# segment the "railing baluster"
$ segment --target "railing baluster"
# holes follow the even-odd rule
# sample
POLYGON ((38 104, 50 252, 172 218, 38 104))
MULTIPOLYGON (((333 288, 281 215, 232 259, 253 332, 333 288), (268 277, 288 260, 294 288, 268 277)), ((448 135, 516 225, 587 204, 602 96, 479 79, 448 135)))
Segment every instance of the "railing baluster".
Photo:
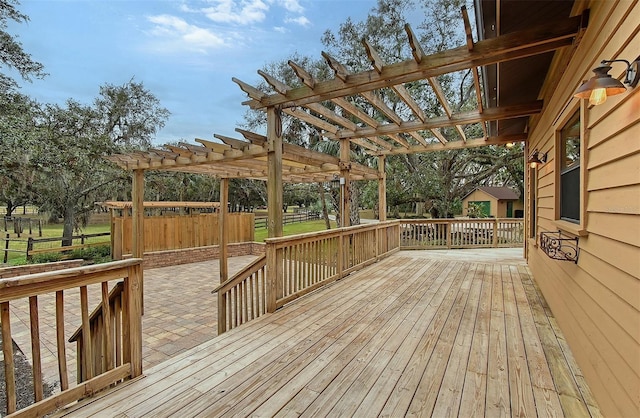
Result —
POLYGON ((283 274, 285 278, 285 283, 287 284, 287 288, 285 290, 285 294, 288 295, 295 292, 295 278, 292 272, 292 267, 293 259, 292 261, 293 251, 293 247, 285 247, 285 261, 286 265, 283 274))
POLYGON ((0 319, 2 330, 2 336, 4 360, 6 396, 6 408, 8 415, 16 411, 17 401, 15 375, 13 349, 10 321, 10 309, 9 302, 4 302, 0 304, 0 319))
POLYGON ((249 320, 248 303, 248 282, 251 278, 250 276, 248 279, 243 282, 242 291, 243 295, 244 321, 245 322, 249 320))
POLYGON ((104 353, 106 366, 102 372, 110 370, 113 368, 113 343, 112 338, 111 317, 111 313, 109 297, 109 289, 108 282, 101 282, 102 294, 102 312, 104 324, 104 343, 105 351, 104 353))
POLYGON ((115 367, 119 366, 123 364, 122 359, 122 337, 121 337, 123 329, 122 326, 122 303, 123 293, 119 293, 121 294, 115 299, 114 304, 114 320, 115 336, 114 340, 115 344, 115 367))
POLYGON ((34 401, 37 402, 43 399, 43 385, 41 359, 41 353, 39 327, 39 322, 38 301, 37 296, 31 296, 29 299, 30 321, 31 333, 32 361, 32 370, 34 394, 34 401))
POLYGON ((56 292, 56 336, 57 342, 58 364, 58 368, 60 384, 62 392, 63 391, 69 388, 68 378, 68 373, 67 368, 64 323, 64 295, 62 290, 56 292))
POLYGON ((91 367, 92 359, 91 340, 89 319, 87 286, 81 286, 80 289, 81 316, 82 320, 82 342, 83 354, 82 381, 85 381, 93 377, 93 367, 91 367))

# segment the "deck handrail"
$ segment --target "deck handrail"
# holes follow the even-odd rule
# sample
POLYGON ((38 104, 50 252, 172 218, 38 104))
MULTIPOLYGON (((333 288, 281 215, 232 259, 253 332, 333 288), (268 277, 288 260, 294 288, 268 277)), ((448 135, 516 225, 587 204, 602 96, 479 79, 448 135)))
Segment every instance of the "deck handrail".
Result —
POLYGON ((267 311, 272 312, 290 302, 312 291, 331 283, 353 272, 361 269, 400 249, 399 235, 400 221, 394 220, 334 229, 320 232, 266 239, 267 269, 269 281, 275 290, 267 296, 267 311))
POLYGON ((108 319, 104 314, 104 305, 101 301, 89 316, 89 326, 91 351, 94 360, 85 358, 85 351, 83 345, 85 341, 83 337, 84 325, 79 326, 68 340, 69 343, 77 343, 76 355, 77 383, 81 383, 87 379, 87 368, 92 367, 94 377, 101 374, 116 366, 122 365, 122 335, 123 307, 126 302, 124 288, 124 281, 119 281, 109 292, 108 301, 109 299, 108 319), (109 327, 108 332, 114 337, 109 340, 103 337, 106 331, 105 327, 109 327))
POLYGON ((519 247, 524 244, 524 220, 520 218, 449 218, 445 219, 401 219, 401 249, 437 249, 519 247))
MULTIPOLYGON (((141 317, 142 299, 142 259, 137 258, 107 263, 14 277, 0 280, 0 303, 5 375, 5 387, 7 403, 7 412, 11 416, 42 416, 54 411, 60 407, 83 398, 122 380, 136 377, 142 374, 142 321, 141 317), (94 376, 92 364, 86 370, 86 380, 80 385, 71 388, 68 381, 64 319, 65 290, 79 288, 83 335, 83 356, 90 362, 96 361, 92 355, 90 339, 99 337, 91 334, 88 307, 88 285, 100 284, 103 308, 109 311, 109 300, 108 281, 124 279, 124 303, 122 309, 122 365, 109 364, 104 372, 94 376), (35 403, 18 411, 12 341, 11 326, 10 303, 27 298, 30 310, 32 366, 35 403), (57 360, 61 392, 46 398, 43 395, 38 299, 42 295, 50 295, 55 297, 57 353, 57 360)), ((110 332, 111 326, 105 326, 99 339, 108 342, 117 337, 110 332)))
POLYGON ((244 278, 258 270, 265 261, 266 256, 263 255, 257 258, 249 264, 236 273, 230 278, 215 288, 211 293, 215 293, 219 291, 224 291, 236 285, 244 278))
POLYGON ((266 313, 266 256, 263 255, 255 260, 214 289, 211 293, 218 293, 218 335, 227 331, 251 320, 258 318, 266 313))

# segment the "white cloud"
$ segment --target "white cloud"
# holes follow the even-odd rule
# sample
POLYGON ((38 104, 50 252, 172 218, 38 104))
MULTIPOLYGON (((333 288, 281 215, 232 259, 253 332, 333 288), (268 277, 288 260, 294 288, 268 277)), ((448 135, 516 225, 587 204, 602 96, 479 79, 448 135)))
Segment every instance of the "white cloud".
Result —
POLYGON ((302 13, 304 12, 304 8, 299 4, 298 0, 283 0, 282 2, 282 6, 287 10, 294 13, 302 13))
POLYGON ((217 22, 226 23, 249 24, 257 22, 262 22, 266 17, 266 13, 270 8, 263 0, 213 0, 214 6, 208 7, 201 10, 210 20, 217 22))
POLYGON ((305 27, 310 25, 312 23, 304 16, 300 16, 296 18, 288 18, 284 21, 287 23, 295 23, 301 26, 305 27))
POLYGON ((288 30, 284 27, 280 26, 276 26, 275 28, 274 26, 274 30, 277 32, 282 33, 286 33, 287 31, 288 30))
POLYGON ((157 15, 146 18, 155 25, 150 33, 159 38, 163 45, 165 50, 174 48, 187 49, 205 53, 208 50, 218 48, 225 45, 224 39, 207 29, 190 24, 181 18, 169 15, 157 15))

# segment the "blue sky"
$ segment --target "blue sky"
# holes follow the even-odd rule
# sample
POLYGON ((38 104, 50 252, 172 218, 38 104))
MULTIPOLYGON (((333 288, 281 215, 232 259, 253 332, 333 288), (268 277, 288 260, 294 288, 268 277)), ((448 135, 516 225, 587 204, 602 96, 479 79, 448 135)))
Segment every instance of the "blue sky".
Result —
POLYGON ((376 0, 185 0, 179 1, 159 0, 22 0, 19 10, 30 17, 29 23, 10 26, 9 32, 18 36, 24 48, 36 60, 44 64, 48 76, 43 80, 21 83, 23 92, 42 102, 63 104, 68 97, 84 103, 91 103, 104 83, 123 84, 133 77, 156 95, 172 114, 166 125, 157 135, 156 145, 179 140, 192 141, 196 137, 212 140, 213 133, 238 137, 234 129, 242 120, 247 107, 240 104, 248 98, 230 78, 235 77, 254 85, 262 79, 255 72, 267 63, 284 59, 296 52, 318 58, 322 49, 321 36, 326 29, 334 30, 349 17, 356 21, 361 21, 376 4, 376 0))

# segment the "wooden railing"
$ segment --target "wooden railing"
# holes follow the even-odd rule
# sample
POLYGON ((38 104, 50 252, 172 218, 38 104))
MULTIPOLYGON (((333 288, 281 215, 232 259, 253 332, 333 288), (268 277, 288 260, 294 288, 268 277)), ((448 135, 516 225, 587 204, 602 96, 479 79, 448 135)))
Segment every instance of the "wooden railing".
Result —
POLYGON ((396 220, 386 222, 335 229, 316 233, 312 233, 266 240, 267 269, 269 281, 276 291, 267 295, 267 311, 272 312, 289 302, 327 284, 339 279, 352 272, 361 269, 394 252, 399 250, 399 224, 396 220), (376 245, 381 240, 383 244, 376 245), (275 278, 275 283, 270 282, 275 278))
POLYGON ((142 300, 142 279, 141 258, 22 276, 0 280, 0 304, 5 376, 5 388, 7 403, 7 412, 16 416, 43 416, 65 405, 90 395, 124 379, 136 377, 142 374, 142 322, 141 318, 142 300), (90 362, 95 361, 90 340, 99 337, 108 344, 115 337, 109 324, 103 327, 103 334, 98 337, 90 333, 88 286, 100 284, 102 305, 107 317, 111 319, 108 281, 124 279, 124 302, 122 306, 122 365, 108 364, 102 374, 94 375, 92 363, 86 367, 86 380, 80 385, 71 388, 68 381, 65 339, 65 291, 78 289, 83 332, 82 339, 83 358, 90 362), (19 303, 28 299, 30 315, 31 341, 31 362, 33 370, 33 383, 35 403, 17 412, 17 398, 11 328, 10 304, 19 303), (54 300, 58 374, 61 392, 44 399, 43 392, 38 299, 54 300))
POLYGON ((87 381, 89 375, 97 376, 115 367, 123 364, 123 314, 123 308, 126 304, 124 288, 124 282, 120 281, 113 287, 108 296, 109 303, 108 316, 104 315, 104 304, 100 303, 89 316, 89 336, 88 340, 91 346, 89 350, 85 350, 84 326, 80 326, 68 341, 76 344, 77 362, 77 383, 87 381), (87 353, 91 353, 93 357, 87 359, 87 353))
POLYGON ((266 239, 266 258, 259 259, 214 290, 218 295, 218 310, 219 314, 218 329, 219 334, 268 312, 272 312, 293 300, 375 262, 381 258, 399 250, 399 221, 391 221, 380 223, 335 229, 322 232, 266 239))
POLYGON ((458 248, 509 247, 515 247, 522 246, 524 241, 524 221, 520 219, 502 219, 489 218, 485 219, 437 219, 401 220, 401 249, 435 249, 458 248))
POLYGON ((250 264, 213 290, 212 293, 218 293, 218 334, 220 334, 258 317, 266 313, 266 257, 262 256, 255 260, 250 264))

